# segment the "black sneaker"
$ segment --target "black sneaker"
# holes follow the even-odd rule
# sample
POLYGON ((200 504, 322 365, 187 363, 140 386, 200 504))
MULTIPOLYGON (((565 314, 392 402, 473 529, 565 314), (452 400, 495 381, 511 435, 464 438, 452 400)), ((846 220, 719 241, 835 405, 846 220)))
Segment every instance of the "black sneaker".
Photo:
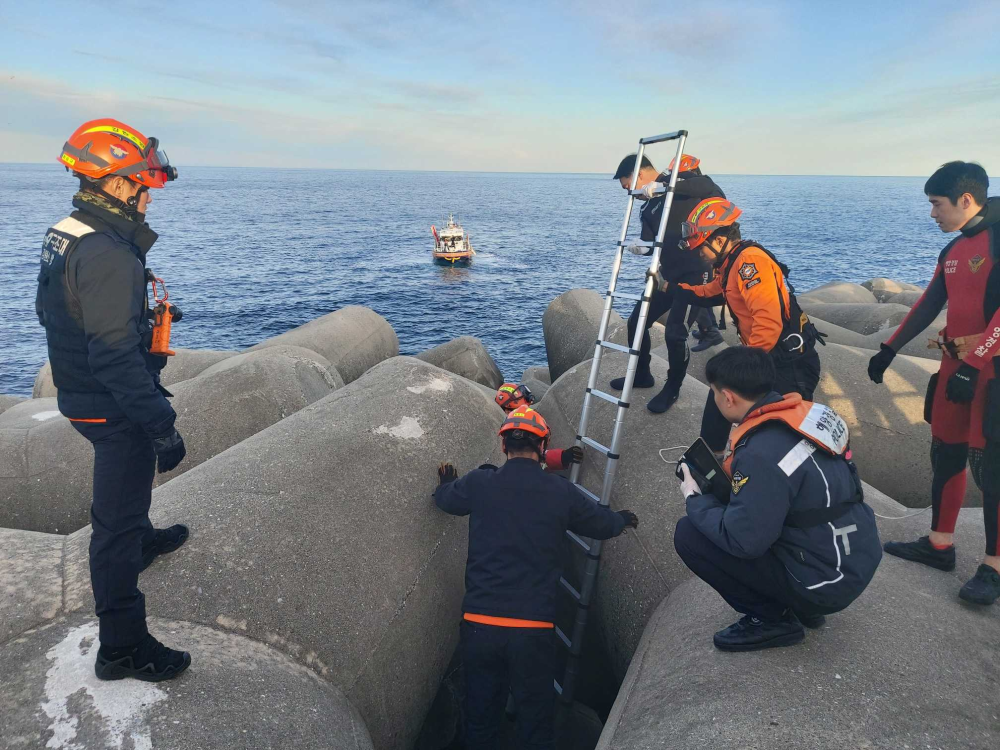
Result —
POLYGON ((144 546, 142 552, 142 567, 140 571, 145 571, 157 556, 173 552, 185 543, 189 535, 188 527, 178 524, 165 529, 155 529, 153 541, 148 546, 144 546))
POLYGON ((95 675, 102 680, 118 680, 126 678, 134 678, 142 681, 157 682, 174 678, 190 666, 191 658, 189 653, 170 649, 159 642, 152 635, 148 635, 136 646, 120 649, 107 649, 103 646, 99 649, 95 666, 95 675))
POLYGON ((1000 574, 991 566, 984 564, 980 564, 974 577, 963 586, 959 593, 960 598, 971 603, 983 605, 993 605, 1000 597, 1000 574))
POLYGON ((668 382, 664 386, 662 390, 647 403, 647 409, 654 413, 663 413, 670 409, 673 404, 678 400, 680 387, 668 382))
POLYGON ((798 612, 794 612, 795 616, 802 625, 810 629, 817 629, 823 626, 826 622, 826 618, 824 614, 806 615, 798 612))
POLYGON ((777 621, 766 621, 747 615, 729 627, 717 632, 713 639, 715 647, 724 651, 748 651, 795 645, 804 640, 804 630, 802 625, 790 612, 777 621))
POLYGON ((955 545, 943 550, 936 549, 929 541, 929 536, 924 536, 913 542, 888 542, 884 544, 884 551, 888 554, 904 559, 924 564, 937 569, 948 572, 955 570, 955 545))
POLYGON ((724 340, 720 332, 717 330, 707 332, 702 335, 698 344, 691 348, 691 352, 701 352, 720 344, 724 344, 724 340))
MULTIPOLYGON (((637 370, 633 383, 633 388, 652 388, 655 384, 655 379, 649 370, 643 372, 637 370)), ((623 390, 625 383, 625 377, 620 377, 610 381, 610 387, 614 390, 623 390)))

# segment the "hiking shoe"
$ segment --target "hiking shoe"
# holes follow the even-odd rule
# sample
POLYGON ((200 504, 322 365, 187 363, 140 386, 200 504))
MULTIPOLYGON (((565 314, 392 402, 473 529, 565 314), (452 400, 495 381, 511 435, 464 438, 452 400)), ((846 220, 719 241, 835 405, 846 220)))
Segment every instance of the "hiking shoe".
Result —
POLYGON ((807 615, 797 612, 793 612, 793 613, 800 623, 807 628, 812 629, 817 629, 823 626, 826 621, 825 615, 821 614, 807 615))
POLYGON ((888 554, 908 560, 921 563, 946 572, 955 570, 955 549, 954 545, 944 550, 935 549, 929 540, 929 536, 924 536, 913 542, 888 542, 884 544, 884 551, 888 554))
POLYGON ((190 666, 191 658, 189 653, 168 648, 155 639, 152 635, 148 634, 135 646, 118 649, 107 649, 103 646, 99 648, 95 666, 95 675, 102 680, 117 680, 125 678, 134 678, 142 681, 157 682, 174 678, 190 666))
POLYGON ((699 328, 691 328, 690 335, 697 340, 699 340, 707 333, 699 328))
POLYGON ((724 651, 749 651, 794 645, 804 640, 804 630, 802 625, 790 612, 777 621, 766 621, 747 615, 732 625, 715 633, 713 640, 715 647, 724 651))
POLYGON ((184 544, 189 535, 188 527, 178 524, 165 529, 155 529, 153 540, 149 545, 143 547, 142 554, 142 565, 140 572, 144 571, 153 561, 159 555, 171 553, 184 544))
MULTIPOLYGON (((637 371, 633 383, 633 388, 652 388, 655 384, 655 380, 650 371, 637 371)), ((614 390, 623 390, 625 383, 625 377, 621 377, 610 380, 610 387, 614 390)))
POLYGON ((691 348, 691 352, 701 352, 720 344, 724 343, 724 339, 718 329, 714 329, 716 330, 707 332, 700 337, 699 343, 691 348))
POLYGON ((963 586, 958 594, 960 598, 971 603, 983 605, 993 605, 1000 596, 1000 574, 991 566, 984 564, 980 564, 974 577, 963 586))
POLYGON ((670 409, 673 404, 678 400, 680 387, 673 385, 668 381, 664 386, 662 390, 647 403, 647 409, 654 413, 663 413, 670 409))

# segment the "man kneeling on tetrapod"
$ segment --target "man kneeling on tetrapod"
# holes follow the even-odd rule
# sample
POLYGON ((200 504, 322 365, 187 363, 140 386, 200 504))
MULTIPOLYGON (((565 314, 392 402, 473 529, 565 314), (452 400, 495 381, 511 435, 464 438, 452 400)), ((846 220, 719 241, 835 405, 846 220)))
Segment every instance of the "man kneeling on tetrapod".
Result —
POLYGON ((773 390, 776 372, 770 356, 760 348, 732 347, 710 359, 705 370, 718 409, 734 425, 722 466, 704 466, 715 459, 700 440, 682 458, 678 467, 688 512, 677 524, 673 543, 684 563, 744 617, 714 635, 715 647, 728 651, 745 651, 797 644, 804 639, 803 627, 820 628, 827 615, 844 609, 866 589, 882 557, 873 511, 863 502, 862 486, 848 448, 849 432, 843 420, 829 407, 805 401, 796 392, 783 396, 773 390), (712 471, 728 480, 729 486, 711 493, 712 471))

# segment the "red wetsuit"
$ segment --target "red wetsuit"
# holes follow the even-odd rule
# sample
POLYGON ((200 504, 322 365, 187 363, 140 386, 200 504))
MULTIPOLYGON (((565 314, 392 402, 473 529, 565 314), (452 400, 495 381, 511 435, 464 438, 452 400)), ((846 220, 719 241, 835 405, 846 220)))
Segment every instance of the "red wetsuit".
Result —
POLYGON ((947 303, 945 339, 976 337, 962 360, 944 353, 939 372, 928 391, 931 418, 933 479, 932 490, 933 515, 932 530, 944 533, 953 533, 966 490, 966 464, 970 464, 975 482, 984 495, 984 517, 988 555, 998 555, 1000 488, 1000 381, 997 377, 1000 363, 1000 290, 1000 198, 990 198, 985 208, 961 230, 963 234, 947 246, 941 254, 931 283, 887 344, 896 352, 930 325, 947 303), (954 403, 946 398, 947 381, 964 362, 980 371, 972 403, 954 403))

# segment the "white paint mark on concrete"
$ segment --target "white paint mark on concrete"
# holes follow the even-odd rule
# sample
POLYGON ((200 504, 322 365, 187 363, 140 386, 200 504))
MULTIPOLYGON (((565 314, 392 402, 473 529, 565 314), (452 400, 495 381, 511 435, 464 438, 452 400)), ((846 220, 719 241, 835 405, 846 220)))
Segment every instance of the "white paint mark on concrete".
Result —
POLYGON ((408 391, 418 395, 427 391, 448 392, 453 389, 452 383, 448 378, 434 377, 429 381, 420 385, 407 387, 408 391))
POLYGON ((375 434, 387 434, 397 438, 410 439, 418 439, 425 433, 416 418, 403 416, 398 425, 391 427, 383 424, 374 430, 375 434))
POLYGON ((42 422, 60 416, 60 412, 57 410, 50 410, 37 413, 32 415, 32 419, 42 422))
POLYGON ((54 663, 46 673, 45 694, 47 699, 40 707, 51 720, 49 728, 54 734, 45 747, 57 750, 86 750, 84 745, 74 741, 78 733, 79 717, 70 713, 68 703, 70 698, 84 691, 92 706, 87 706, 88 720, 100 723, 99 731, 104 735, 104 746, 120 750, 128 738, 134 750, 152 750, 152 742, 146 714, 152 705, 167 699, 167 693, 154 685, 134 680, 107 682, 99 681, 94 673, 94 665, 99 647, 97 623, 89 623, 70 630, 64 639, 47 652, 46 657, 54 663))

